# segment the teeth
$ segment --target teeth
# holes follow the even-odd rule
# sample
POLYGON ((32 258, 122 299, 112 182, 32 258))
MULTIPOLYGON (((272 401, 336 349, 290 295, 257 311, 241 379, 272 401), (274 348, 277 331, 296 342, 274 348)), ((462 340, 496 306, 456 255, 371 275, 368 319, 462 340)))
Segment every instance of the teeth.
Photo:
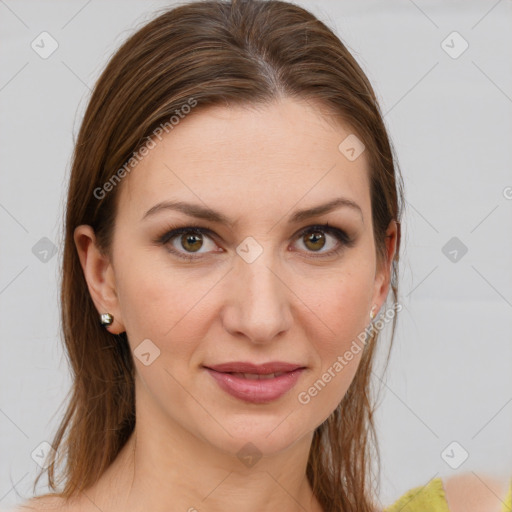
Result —
POLYGON ((248 379, 251 380, 262 380, 271 379, 278 376, 283 375, 284 372, 277 372, 279 373, 263 374, 239 373, 233 373, 235 376, 248 379))

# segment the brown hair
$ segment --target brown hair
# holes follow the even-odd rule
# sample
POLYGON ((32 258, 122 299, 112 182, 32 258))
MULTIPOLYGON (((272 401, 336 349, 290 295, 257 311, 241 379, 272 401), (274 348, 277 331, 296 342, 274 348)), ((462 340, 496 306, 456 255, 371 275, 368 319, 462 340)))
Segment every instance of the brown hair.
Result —
MULTIPOLYGON (((97 82, 89 102, 74 149, 66 211, 61 291, 63 337, 73 374, 73 382, 66 411, 52 443, 58 454, 49 458, 48 485, 54 492, 64 482, 64 486, 56 495, 70 498, 95 483, 115 458, 135 428, 134 364, 125 333, 113 336, 98 323, 98 313, 89 293, 72 235, 77 225, 86 224, 93 226, 99 247, 108 254, 112 238, 119 186, 115 186, 99 200, 97 191, 130 159, 158 127, 192 99, 198 103, 193 113, 211 105, 264 105, 282 96, 315 101, 356 133, 366 146, 369 164, 373 226, 378 262, 385 262, 385 231, 392 220, 399 222, 402 213, 403 195, 401 178, 374 91, 359 65, 335 33, 304 8, 279 0, 215 1, 190 2, 163 12, 132 35, 114 54, 97 82), (55 472, 66 461, 63 473, 55 472)), ((373 418, 375 408, 369 383, 378 333, 374 330, 367 340, 355 378, 334 413, 315 430, 306 474, 324 511, 365 512, 375 511, 371 461, 377 459, 380 474, 380 459, 373 418)), ((399 241, 392 266, 391 287, 396 302, 398 294, 399 241)), ((393 317, 392 342, 397 316, 393 317)))

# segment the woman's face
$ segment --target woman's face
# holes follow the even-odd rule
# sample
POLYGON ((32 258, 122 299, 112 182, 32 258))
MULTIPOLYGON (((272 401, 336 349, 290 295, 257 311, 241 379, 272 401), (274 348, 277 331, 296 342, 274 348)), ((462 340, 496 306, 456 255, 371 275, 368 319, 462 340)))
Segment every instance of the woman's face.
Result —
POLYGON ((381 307, 388 291, 387 267, 377 268, 372 226, 370 195, 366 152, 355 159, 340 143, 352 133, 349 129, 327 122, 311 104, 289 99, 258 109, 213 107, 189 114, 163 138, 122 182, 110 261, 100 293, 93 296, 99 311, 113 313, 115 320, 110 332, 127 332, 136 367, 137 425, 168 429, 186 438, 191 435, 213 447, 235 454, 249 441, 262 453, 275 453, 308 436, 331 414, 343 397, 356 372, 362 351, 353 350, 368 324, 371 306, 381 307), (262 365, 269 362, 288 363, 288 367, 251 368, 235 365, 241 362, 262 365), (242 373, 273 372, 286 371, 282 376, 255 379, 242 373), (329 211, 323 211, 321 206, 343 199, 329 211), (168 234, 175 228, 186 228, 182 234, 168 234), (200 228, 201 232, 190 232, 192 226, 200 228), (353 354, 351 360, 344 356, 348 350, 353 354), (311 228, 328 223, 330 228, 311 228))

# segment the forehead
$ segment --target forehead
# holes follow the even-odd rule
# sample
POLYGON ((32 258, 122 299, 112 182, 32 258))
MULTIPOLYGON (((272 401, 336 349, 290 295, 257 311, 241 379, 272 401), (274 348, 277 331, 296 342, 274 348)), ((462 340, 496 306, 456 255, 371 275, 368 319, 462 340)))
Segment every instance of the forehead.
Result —
POLYGON ((353 133, 350 128, 325 117, 322 110, 315 103, 286 98, 265 106, 208 107, 191 113, 174 126, 170 132, 162 134, 162 140, 154 139, 156 144, 125 179, 120 192, 119 213, 138 221, 146 211, 157 202, 174 199, 198 202, 220 209, 232 218, 249 217, 256 213, 274 218, 296 205, 304 208, 341 195, 357 202, 364 211, 370 209, 370 200, 367 161, 365 152, 351 162, 339 149, 340 143, 353 133))

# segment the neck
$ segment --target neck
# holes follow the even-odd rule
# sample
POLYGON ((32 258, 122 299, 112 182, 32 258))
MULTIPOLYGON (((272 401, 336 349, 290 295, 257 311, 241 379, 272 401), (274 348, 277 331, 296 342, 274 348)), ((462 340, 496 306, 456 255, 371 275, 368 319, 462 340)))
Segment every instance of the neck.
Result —
POLYGON ((279 511, 284 512, 321 512, 321 508, 313 493, 306 476, 307 459, 312 438, 312 434, 296 442, 289 448, 271 456, 263 456, 257 462, 249 456, 241 458, 217 449, 175 425, 164 430, 161 422, 137 421, 137 427, 113 463, 95 485, 84 493, 94 509, 129 512, 137 510, 151 510, 155 512, 183 511, 194 512, 201 510, 220 512, 231 509, 247 512, 279 511))

